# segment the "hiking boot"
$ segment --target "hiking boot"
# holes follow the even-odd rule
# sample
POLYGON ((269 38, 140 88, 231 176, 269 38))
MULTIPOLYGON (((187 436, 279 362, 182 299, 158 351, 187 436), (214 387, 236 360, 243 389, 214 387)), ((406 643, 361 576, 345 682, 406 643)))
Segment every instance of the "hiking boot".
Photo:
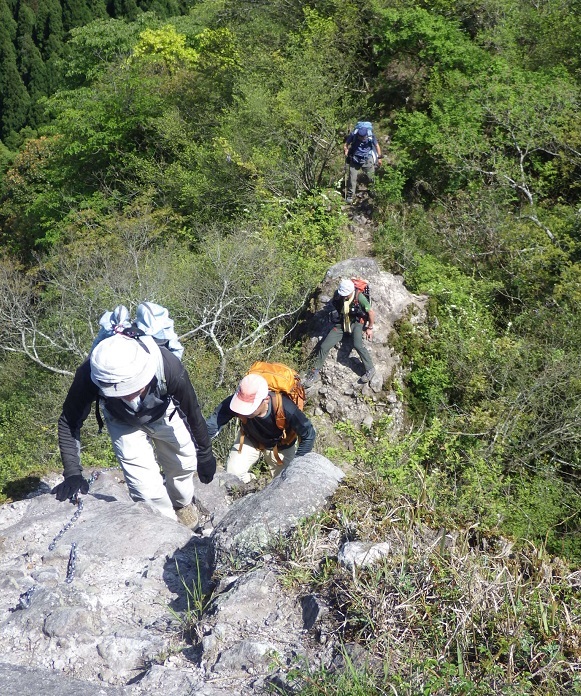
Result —
POLYGON ((306 377, 303 382, 303 387, 308 388, 320 379, 320 369, 313 369, 306 377))
POLYGON ((345 199, 345 201, 347 204, 351 204, 353 203, 353 199, 350 197, 349 197, 345 199))
POLYGON ((175 509, 175 513, 179 521, 180 522, 191 530, 195 530, 199 525, 199 517, 198 512, 195 506, 191 502, 190 504, 181 508, 175 509))
POLYGON ((365 373, 360 379, 361 383, 366 383, 370 382, 373 377, 374 376, 376 371, 375 368, 372 368, 366 372, 365 373))

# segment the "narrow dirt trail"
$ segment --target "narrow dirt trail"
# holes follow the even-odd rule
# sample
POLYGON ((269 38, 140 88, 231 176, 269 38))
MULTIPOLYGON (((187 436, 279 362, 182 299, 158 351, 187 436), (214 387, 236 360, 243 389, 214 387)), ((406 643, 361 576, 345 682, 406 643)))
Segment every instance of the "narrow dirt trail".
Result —
POLYGON ((349 218, 348 228, 353 238, 356 256, 360 258, 367 257, 373 257, 373 238, 376 226, 372 218, 373 209, 371 201, 366 191, 362 191, 358 196, 356 201, 353 205, 344 204, 343 210, 349 218))

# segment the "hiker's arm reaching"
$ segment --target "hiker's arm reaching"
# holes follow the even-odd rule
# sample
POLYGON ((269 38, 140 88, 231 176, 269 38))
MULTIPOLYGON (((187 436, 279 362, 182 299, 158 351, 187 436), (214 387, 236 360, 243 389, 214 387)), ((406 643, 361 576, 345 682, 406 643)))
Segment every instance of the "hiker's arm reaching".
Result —
POLYGON ((210 438, 212 439, 217 436, 222 428, 237 415, 231 410, 229 405, 232 398, 230 395, 220 403, 206 421, 210 438))
POLYGON ((88 492, 88 484, 83 477, 80 456, 81 447, 80 442, 80 430, 91 409, 91 405, 96 399, 99 391, 90 378, 90 366, 88 359, 78 368, 64 403, 62 412, 58 422, 58 439, 63 469, 64 481, 51 491, 56 494, 58 500, 63 501, 75 495, 79 490, 84 493, 88 492))
POLYGON ((346 158, 348 156, 350 147, 353 141, 353 137, 350 133, 346 138, 344 144, 344 154, 346 158))
POLYGON ((365 329, 365 333, 368 339, 371 340, 372 334, 374 328, 375 322, 375 313, 373 309, 369 308, 368 313, 368 318, 367 325, 365 329))
POLYGON ((175 404, 184 415, 197 452, 197 469, 199 478, 202 483, 211 483, 216 470, 216 462, 212 449, 208 429, 199 404, 196 393, 190 381, 188 373, 178 358, 167 349, 163 348, 162 353, 164 361, 164 369, 168 393, 172 398, 175 404))
POLYGON ((283 403, 285 414, 286 428, 296 432, 299 440, 299 444, 295 456, 298 457, 306 454, 313 449, 316 436, 316 432, 311 422, 306 416, 291 400, 283 396, 283 403))
POLYGON ((382 151, 378 141, 376 137, 374 135, 373 140, 373 145, 375 149, 377 156, 377 166, 381 166, 382 151))

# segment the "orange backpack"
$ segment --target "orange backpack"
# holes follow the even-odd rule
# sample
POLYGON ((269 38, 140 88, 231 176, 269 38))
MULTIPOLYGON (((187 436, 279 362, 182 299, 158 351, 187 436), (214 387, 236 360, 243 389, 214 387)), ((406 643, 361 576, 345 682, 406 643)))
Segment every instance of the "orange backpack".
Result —
MULTIPOLYGON (((302 412, 306 398, 305 389, 301 383, 299 374, 292 368, 281 363, 258 361, 251 365, 247 374, 258 374, 266 379, 269 389, 275 393, 275 399, 273 405, 277 427, 284 432, 279 442, 280 445, 288 445, 295 440, 297 434, 293 431, 286 431, 286 420, 282 403, 282 394, 286 395, 302 412)), ((244 423, 248 420, 244 417, 239 417, 242 425, 239 452, 242 447, 244 436, 244 423)), ((273 451, 278 462, 282 465, 276 446, 273 451)))

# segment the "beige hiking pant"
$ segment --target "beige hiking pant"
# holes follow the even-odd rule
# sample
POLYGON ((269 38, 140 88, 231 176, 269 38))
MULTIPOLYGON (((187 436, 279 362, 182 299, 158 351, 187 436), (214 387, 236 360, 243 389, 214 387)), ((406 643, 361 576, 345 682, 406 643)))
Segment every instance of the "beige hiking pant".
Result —
POLYGON ((237 476, 245 483, 248 483, 252 477, 250 470, 253 465, 257 463, 262 453, 271 473, 273 477, 278 476, 290 463, 294 458, 297 444, 285 449, 278 451, 278 455, 283 462, 280 466, 274 455, 273 450, 261 450, 253 445, 246 436, 240 449, 240 430, 238 430, 235 441, 230 451, 226 464, 226 471, 237 476))
POLYGON ((146 502, 168 517, 177 519, 173 508, 184 507, 192 502, 194 491, 194 475, 197 469, 197 458, 196 449, 185 423, 171 404, 163 417, 148 425, 139 427, 131 426, 111 417, 107 410, 103 409, 104 418, 117 459, 123 471, 129 494, 133 500, 146 502))

